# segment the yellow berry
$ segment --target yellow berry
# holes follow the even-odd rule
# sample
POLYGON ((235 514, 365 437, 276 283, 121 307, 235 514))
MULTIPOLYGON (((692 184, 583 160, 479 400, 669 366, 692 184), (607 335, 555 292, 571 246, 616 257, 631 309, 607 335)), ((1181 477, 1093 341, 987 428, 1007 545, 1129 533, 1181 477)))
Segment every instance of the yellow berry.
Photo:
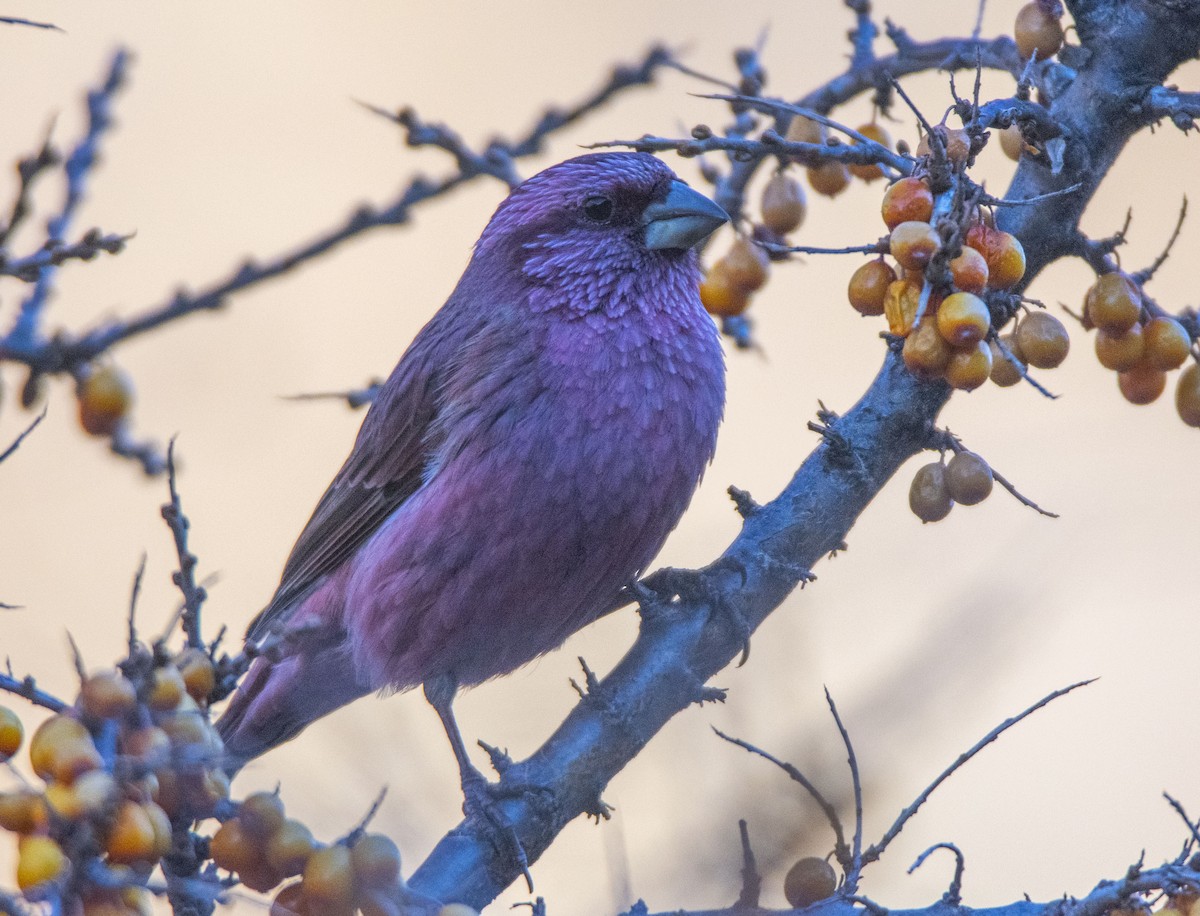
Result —
POLYGON ((1064 32, 1058 19, 1049 13, 1044 3, 1033 0, 1019 10, 1014 24, 1014 37, 1022 59, 1028 59, 1036 53, 1038 60, 1045 60, 1057 53, 1063 44, 1064 32))
POLYGON ((1112 272, 1100 276, 1089 290, 1085 299, 1085 311, 1088 318, 1096 327, 1109 332, 1118 334, 1129 330, 1140 321, 1142 309, 1142 301, 1140 292, 1133 282, 1122 272, 1112 272))
POLYGON ((30 836, 22 839, 19 845, 17 872, 17 885, 24 892, 44 883, 57 880, 65 874, 69 863, 59 844, 49 837, 39 836, 30 836))
POLYGON ((338 844, 313 851, 304 868, 303 879, 305 897, 317 907, 335 912, 343 910, 352 911, 355 895, 354 876, 349 849, 342 845, 338 844))
POLYGON ((800 115, 795 115, 790 122, 785 137, 787 141, 800 143, 821 144, 825 143, 825 126, 807 117, 800 115))
POLYGON ((1200 427, 1200 368, 1193 362, 1183 370, 1178 380, 1176 390, 1176 405, 1178 414, 1185 424, 1192 427, 1200 427))
POLYGON ((186 692, 186 687, 180 671, 173 665, 169 664, 154 670, 149 694, 146 700, 151 709, 160 712, 165 712, 173 710, 180 704, 186 692))
MULTIPOLYGON (((922 282, 905 277, 890 284, 887 289, 884 304, 884 312, 888 320, 890 333, 899 336, 907 336, 912 329, 919 306, 922 287, 922 282)), ((927 310, 932 305, 928 303, 927 310)))
MULTIPOLYGON (((886 148, 890 148, 892 141, 887 131, 876 123, 868 123, 857 128, 857 132, 886 148)), ((882 177, 884 173, 878 164, 864 165, 855 165, 848 166, 850 173, 866 182, 870 182, 882 177)), ((859 143, 856 139, 855 146, 859 143)))
POLYGON ((748 290, 735 284, 729 276, 723 259, 717 261, 708 270, 698 290, 702 304, 709 313, 721 317, 729 317, 741 314, 750 304, 750 294, 748 290))
POLYGON ((1069 350, 1069 338, 1065 328, 1059 320, 1043 311, 1035 311, 1030 313, 1019 323, 1015 332, 1015 339, 1023 359, 1036 368, 1045 369, 1055 368, 1063 362, 1069 350))
POLYGON ((239 873, 261 863, 263 859, 261 844, 258 839, 245 830, 239 818, 235 817, 225 822, 212 837, 209 844, 211 858, 219 868, 239 873))
POLYGON ((118 808, 106 840, 105 849, 110 862, 122 864, 151 863, 155 861, 156 839, 154 825, 142 805, 132 801, 124 801, 118 808))
POLYGON ((68 783, 83 773, 101 767, 103 762, 87 729, 77 720, 63 714, 58 714, 50 717, 36 730, 31 740, 29 749, 31 764, 36 774, 46 780, 55 780, 68 783))
POLYGON ((843 191, 849 185, 851 176, 845 165, 835 160, 829 160, 817 166, 809 167, 807 171, 808 180, 814 191, 825 196, 834 197, 843 191))
POLYGON ((953 347, 970 347, 985 337, 990 328, 991 316, 986 304, 977 296, 971 293, 957 292, 946 297, 939 306, 937 314, 937 328, 942 337, 953 347))
POLYGON ((990 343, 992 354, 992 370, 990 376, 991 380, 1000 387, 1009 387, 1018 383, 1022 378, 1025 364, 1013 351, 1013 335, 1002 336, 1001 341, 1008 350, 1006 355, 996 340, 990 343))
POLYGON ((1177 320, 1164 316, 1152 318, 1144 327, 1145 356, 1148 363, 1156 368, 1164 370, 1172 370, 1182 365, 1191 349, 1191 340, 1186 330, 1177 320))
POLYGON ((121 754, 143 765, 153 768, 168 761, 171 754, 171 740, 163 729, 156 726, 147 726, 126 733, 120 737, 119 747, 121 754))
MULTIPOLYGON (((970 139, 965 129, 950 129, 943 125, 936 125, 933 130, 941 139, 946 151, 946 157, 952 164, 961 164, 966 162, 970 153, 970 139)), ((917 151, 917 156, 929 156, 933 152, 928 133, 919 140, 917 151)))
POLYGON ((787 873, 784 883, 784 896, 792 907, 799 909, 830 897, 836 889, 837 879, 834 870, 825 860, 814 857, 806 857, 797 861, 787 873))
POLYGON ((125 372, 114 365, 108 364, 93 369, 80 384, 78 392, 79 414, 80 422, 85 431, 92 435, 103 436, 111 435, 129 411, 133 401, 133 383, 125 372))
POLYGON ((721 261, 725 264, 725 271, 733 284, 751 292, 758 290, 766 283, 769 275, 769 259, 765 250, 746 237, 738 237, 721 261))
POLYGON ((1157 399, 1165 389, 1166 381, 1166 372, 1149 366, 1138 366, 1131 369, 1118 373, 1119 389, 1126 400, 1135 405, 1146 405, 1157 399))
MULTIPOLYGON (((945 518, 954 506, 946 485, 945 468, 941 462, 934 462, 919 468, 910 484, 909 501, 912 512, 925 523, 935 522, 945 518)), ((794 906, 802 905, 792 901, 794 906)))
POLYGON ((907 368, 915 375, 921 378, 932 379, 941 377, 951 357, 951 347, 939 333, 935 321, 930 317, 926 317, 905 339, 902 351, 902 357, 907 368))
POLYGON ((990 348, 986 342, 982 340, 965 349, 956 349, 952 352, 944 373, 946 381, 953 387, 960 390, 974 390, 986 382, 990 376, 992 367, 992 357, 990 348))
POLYGON ((0 762, 4 762, 10 759, 19 751, 24 735, 24 727, 18 716, 8 707, 0 706, 0 762))
POLYGON ((356 878, 363 887, 377 889, 389 888, 396 885, 400 879, 401 860, 400 853, 395 843, 388 837, 378 834, 365 834, 350 850, 351 864, 356 878))
POLYGON ((197 648, 188 648, 175 661, 182 677, 186 691, 198 704, 206 702, 215 687, 215 669, 212 661, 205 652, 197 648))
POLYGON ((125 715, 135 708, 137 700, 135 687, 121 672, 114 670, 100 672, 89 677, 82 683, 78 704, 86 717, 97 720, 115 719, 125 715))
POLYGON ((45 830, 49 823, 49 813, 44 797, 31 791, 22 790, 13 792, 0 793, 0 828, 19 834, 31 834, 45 830))
POLYGON ((287 819, 271 837, 266 845, 266 859, 268 864, 285 877, 300 874, 316 846, 314 839, 308 827, 296 820, 287 819))
POLYGON ((863 316, 875 316, 884 314, 884 303, 889 285, 896 281, 896 272, 881 258, 876 260, 869 261, 858 268, 851 277, 848 287, 848 297, 851 304, 863 316))
POLYGON ((1142 327, 1136 324, 1124 332, 1112 332, 1101 329, 1097 330, 1094 344, 1097 358, 1101 365, 1113 371, 1124 371, 1133 368, 1141 362, 1145 351, 1145 341, 1142 327))
POLYGON ((892 230, 889 240, 890 252, 900 265, 906 269, 923 270, 928 264, 940 246, 940 238, 929 222, 907 221, 898 225, 892 230))
POLYGON ((802 185, 789 176, 781 172, 776 172, 764 188, 760 209, 762 223, 776 233, 784 235, 797 229, 802 224, 806 214, 806 196, 802 185))
POLYGON ((964 246, 959 256, 951 260, 949 264, 953 283, 957 290, 969 293, 981 294, 987 286, 989 277, 986 259, 978 251, 968 246, 964 246))
POLYGON ((239 806, 238 817, 247 833, 261 840, 267 840, 281 828, 285 820, 284 804, 278 794, 271 792, 257 792, 247 797, 239 806))
POLYGON ((1019 161, 1021 155, 1025 148, 1025 141, 1022 133, 1018 125, 1014 123, 1008 127, 998 132, 1000 145, 1005 155, 1013 161, 1019 161))
POLYGON ((964 505, 974 505, 986 499, 993 489, 993 473, 987 462, 980 455, 965 451, 956 454, 948 461, 945 474, 947 488, 953 500, 964 505))

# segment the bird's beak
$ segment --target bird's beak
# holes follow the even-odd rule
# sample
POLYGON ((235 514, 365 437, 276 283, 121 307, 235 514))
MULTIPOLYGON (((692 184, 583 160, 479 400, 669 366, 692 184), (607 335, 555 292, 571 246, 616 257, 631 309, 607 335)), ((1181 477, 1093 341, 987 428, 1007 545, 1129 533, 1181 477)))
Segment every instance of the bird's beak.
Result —
POLYGON ((650 249, 677 249, 686 250, 701 241, 729 219, 724 210, 705 196, 692 189, 682 182, 674 180, 664 200, 652 203, 644 210, 642 223, 645 228, 645 246, 650 249))

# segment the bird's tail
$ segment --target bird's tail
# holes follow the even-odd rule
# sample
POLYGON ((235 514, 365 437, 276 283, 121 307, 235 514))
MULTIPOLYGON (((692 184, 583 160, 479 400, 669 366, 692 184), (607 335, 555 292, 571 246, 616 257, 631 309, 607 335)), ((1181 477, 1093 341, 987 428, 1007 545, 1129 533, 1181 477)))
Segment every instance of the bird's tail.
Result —
POLYGON ((312 721, 370 692, 352 677, 353 666, 341 651, 325 651, 314 654, 298 653, 276 662, 256 659, 215 726, 224 741, 226 758, 225 769, 232 776, 250 760, 295 737, 312 721))

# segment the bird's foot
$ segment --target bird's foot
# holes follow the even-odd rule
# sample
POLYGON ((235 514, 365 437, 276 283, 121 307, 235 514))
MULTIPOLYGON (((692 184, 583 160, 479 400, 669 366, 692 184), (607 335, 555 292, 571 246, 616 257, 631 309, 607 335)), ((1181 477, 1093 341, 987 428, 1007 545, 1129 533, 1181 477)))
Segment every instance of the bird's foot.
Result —
POLYGON ((742 653, 738 665, 743 665, 749 658, 751 626, 739 607, 717 583, 719 573, 732 572, 740 576, 744 585, 747 578, 746 569, 734 558, 723 558, 701 570, 666 568, 654 572, 639 583, 639 603, 644 619, 650 620, 665 608, 672 606, 672 600, 676 595, 685 603, 707 608, 711 616, 723 620, 732 630, 742 647, 742 653), (642 600, 647 593, 655 600, 642 600))
MULTIPOLYGON (((470 772, 462 771, 463 811, 467 820, 475 820, 483 826, 491 843, 501 853, 508 856, 524 877, 530 892, 534 889, 527 856, 516 831, 500 807, 500 802, 538 792, 549 792, 546 788, 508 781, 491 783, 475 768, 471 767, 470 772)), ((494 749, 485 747, 490 755, 494 749)), ((497 752, 507 759, 507 755, 497 752)))

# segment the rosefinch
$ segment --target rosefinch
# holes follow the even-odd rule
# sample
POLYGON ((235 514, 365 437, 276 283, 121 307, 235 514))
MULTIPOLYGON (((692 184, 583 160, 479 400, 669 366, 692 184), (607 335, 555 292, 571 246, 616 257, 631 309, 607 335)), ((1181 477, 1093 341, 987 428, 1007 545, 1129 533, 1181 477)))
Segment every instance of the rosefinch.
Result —
POLYGON ((698 257, 690 248, 728 219, 719 207, 678 180, 667 166, 646 154, 609 153, 582 156, 551 167, 523 183, 500 205, 479 240, 456 290, 404 353, 364 420, 353 450, 298 539, 273 599, 249 627, 247 640, 276 649, 256 660, 219 723, 232 768, 293 737, 319 717, 374 690, 405 690, 421 683, 447 729, 465 782, 481 778, 467 760, 450 708, 455 690, 508 672, 552 649, 604 611, 653 558, 683 513, 713 452, 725 394, 723 356, 714 324, 700 306, 698 257))

